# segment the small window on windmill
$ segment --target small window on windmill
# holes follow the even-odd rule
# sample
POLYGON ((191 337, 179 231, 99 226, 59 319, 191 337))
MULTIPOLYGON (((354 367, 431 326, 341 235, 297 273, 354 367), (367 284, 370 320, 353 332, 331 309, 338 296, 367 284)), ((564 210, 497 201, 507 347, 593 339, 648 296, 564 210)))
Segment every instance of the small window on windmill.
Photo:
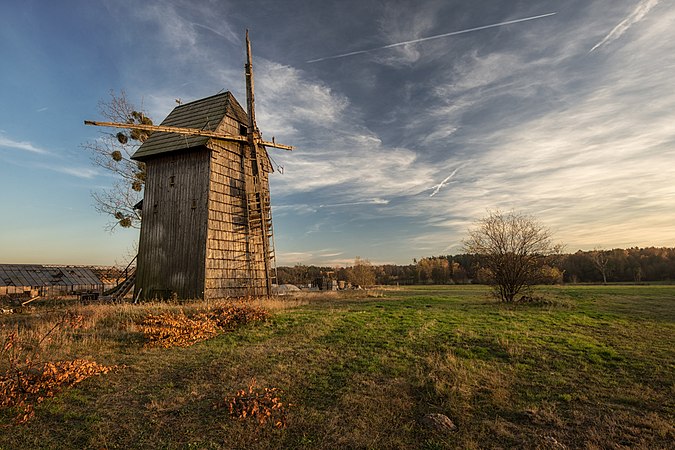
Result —
POLYGON ((169 183, 172 188, 175 184, 175 175, 171 175, 169 178, 169 183))
POLYGON ((192 200, 192 204, 191 207, 193 210, 197 208, 197 200, 193 198, 192 200))
POLYGON ((243 227, 246 225, 246 221, 245 217, 241 216, 233 216, 233 222, 235 226, 239 227, 243 227))
POLYGON ((153 213, 157 213, 158 211, 158 204, 156 203, 154 203, 153 208, 153 213))
POLYGON ((240 124, 239 127, 239 131, 240 135, 244 136, 248 134, 248 129, 246 125, 240 124))

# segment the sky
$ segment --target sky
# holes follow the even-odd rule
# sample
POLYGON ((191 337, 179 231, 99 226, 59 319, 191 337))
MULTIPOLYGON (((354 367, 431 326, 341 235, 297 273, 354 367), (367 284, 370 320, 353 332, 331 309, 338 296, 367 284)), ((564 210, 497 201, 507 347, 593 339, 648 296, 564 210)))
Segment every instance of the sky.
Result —
POLYGON ((99 138, 101 130, 83 125, 83 120, 102 120, 97 103, 120 89, 158 124, 180 101, 187 102, 228 90, 245 105, 245 29, 250 29, 255 77, 257 122, 265 138, 297 147, 293 152, 268 149, 277 170, 271 182, 277 264, 345 265, 358 256, 376 263, 408 264, 419 257, 460 253, 467 229, 490 210, 515 211, 535 216, 570 253, 579 249, 675 246, 675 3, 664 0, 489 0, 399 1, 349 0, 143 1, 2 1, 0 8, 0 263, 122 264, 133 251, 138 229, 105 230, 110 218, 96 212, 91 194, 114 183, 114 177, 93 165, 82 144, 99 138))

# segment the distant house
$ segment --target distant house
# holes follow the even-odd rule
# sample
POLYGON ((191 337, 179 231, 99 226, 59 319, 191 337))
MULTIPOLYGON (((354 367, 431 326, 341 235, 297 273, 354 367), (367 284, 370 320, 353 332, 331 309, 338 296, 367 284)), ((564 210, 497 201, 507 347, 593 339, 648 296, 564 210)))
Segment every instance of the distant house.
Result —
POLYGON ((104 286, 102 282, 89 267, 16 264, 0 264, 0 296, 13 296, 18 295, 51 297, 65 295, 80 294, 86 292, 102 294, 104 286))
MULTIPOLYGON (((175 295, 181 298, 220 298, 232 296, 265 295, 271 287, 271 263, 274 253, 271 237, 272 228, 268 176, 273 170, 264 146, 256 146, 256 152, 246 140, 230 141, 209 137, 155 131, 141 146, 131 158, 146 164, 147 173, 142 210, 142 220, 134 295, 143 298, 166 298, 175 295)), ((249 135, 247 114, 229 91, 220 94, 177 106, 160 125, 224 133, 245 138, 249 135)))

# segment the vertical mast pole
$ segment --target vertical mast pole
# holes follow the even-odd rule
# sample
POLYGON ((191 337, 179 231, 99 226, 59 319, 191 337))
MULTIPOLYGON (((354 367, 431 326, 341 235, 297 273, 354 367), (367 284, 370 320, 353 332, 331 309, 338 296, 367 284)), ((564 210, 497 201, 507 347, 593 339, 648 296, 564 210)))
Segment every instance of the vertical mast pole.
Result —
MULTIPOLYGON (((265 280, 266 292, 268 296, 272 296, 271 275, 269 245, 269 238, 265 218, 265 205, 263 191, 260 178, 261 169, 258 155, 257 140, 259 133, 255 119, 255 110, 254 87, 251 50, 251 47, 248 30, 246 30, 246 40, 247 60, 245 68, 247 96, 248 128, 248 133, 249 146, 252 158, 252 172, 254 184, 254 195, 260 210, 260 226, 265 274, 265 280)), ((249 194, 247 193, 247 202, 249 202, 249 194)), ((251 231, 250 222, 249 224, 249 234, 251 231)))
POLYGON ((245 67, 246 80, 247 98, 247 107, 249 127, 248 133, 250 137, 257 132, 257 127, 255 122, 254 101, 255 103, 254 94, 254 88, 252 64, 251 47, 248 30, 246 30, 246 39, 247 61, 245 67))

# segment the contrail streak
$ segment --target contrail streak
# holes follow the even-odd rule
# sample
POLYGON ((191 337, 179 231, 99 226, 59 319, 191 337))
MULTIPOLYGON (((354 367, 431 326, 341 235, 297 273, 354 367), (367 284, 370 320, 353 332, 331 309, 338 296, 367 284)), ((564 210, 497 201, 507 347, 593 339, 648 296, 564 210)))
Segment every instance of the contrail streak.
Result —
POLYGON ((349 206, 362 205, 367 204, 386 205, 390 201, 382 199, 376 198, 371 200, 354 202, 343 203, 327 204, 323 204, 319 205, 319 208, 349 206))
POLYGON ((231 34, 228 36, 217 30, 208 26, 199 23, 193 22, 189 22, 194 26, 199 27, 207 30, 231 42, 233 42, 238 43, 236 37, 231 34))
POLYGON ((430 195, 430 197, 432 197, 438 193, 442 187, 444 187, 450 179, 451 178, 455 175, 459 168, 456 168, 453 172, 440 183, 436 185, 431 187, 430 189, 434 189, 434 190, 430 195))
POLYGON ((621 37, 630 27, 644 18, 651 9, 659 3, 659 0, 645 0, 640 3, 630 15, 616 26, 598 43, 588 52, 590 53, 602 46, 610 43, 621 37))
POLYGON ((432 36, 406 41, 387 45, 370 49, 351 52, 342 54, 309 60, 306 63, 313 63, 332 59, 336 59, 355 55, 368 53, 378 50, 392 48, 409 44, 427 41, 481 30, 498 27, 511 24, 529 21, 551 16, 557 14, 557 12, 554 12, 545 14, 507 21, 488 25, 471 28, 432 36))

